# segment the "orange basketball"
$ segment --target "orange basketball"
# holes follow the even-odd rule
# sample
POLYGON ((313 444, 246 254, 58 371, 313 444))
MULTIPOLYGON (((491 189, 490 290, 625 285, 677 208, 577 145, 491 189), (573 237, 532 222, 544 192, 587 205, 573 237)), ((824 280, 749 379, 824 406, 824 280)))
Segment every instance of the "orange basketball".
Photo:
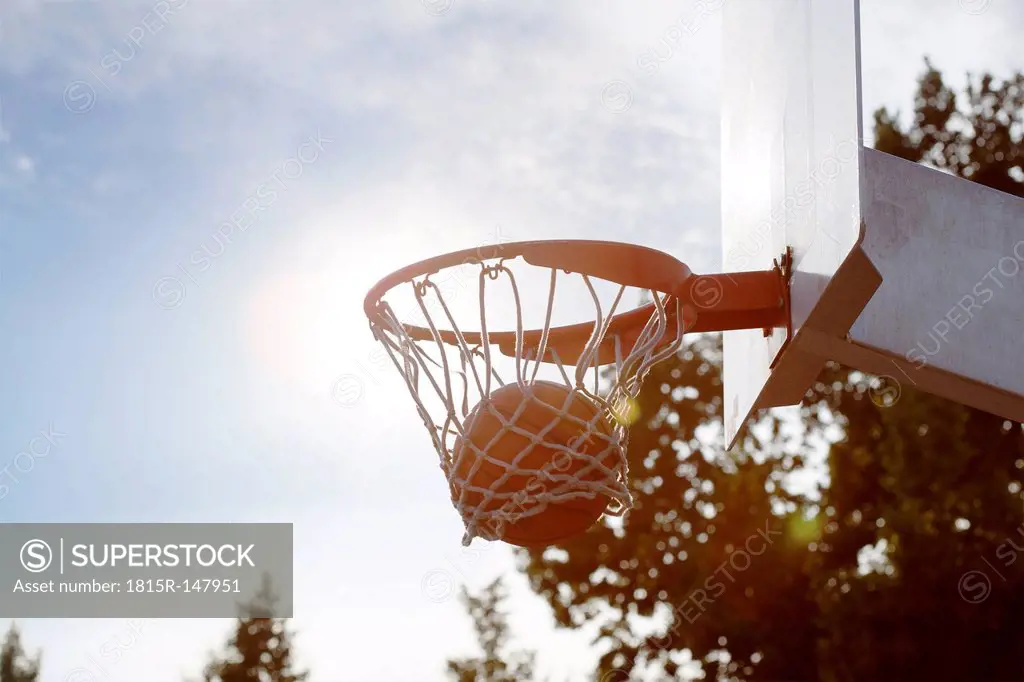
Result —
MULTIPOLYGON (((461 499, 468 516, 476 506, 487 512, 501 511, 497 519, 483 519, 484 535, 492 535, 511 544, 525 547, 551 544, 585 531, 603 514, 610 499, 600 493, 549 503, 537 513, 536 492, 572 491, 585 492, 585 487, 567 488, 564 479, 552 480, 547 474, 563 477, 578 475, 598 458, 605 468, 614 469, 621 452, 613 437, 613 427, 594 401, 567 386, 547 381, 536 381, 522 388, 517 384, 509 384, 494 391, 474 408, 464 425, 464 437, 457 440, 454 449, 453 502, 461 499), (517 459, 532 442, 530 434, 543 434, 542 440, 517 459), (484 494, 471 488, 491 490, 497 494, 485 502, 484 494), (470 442, 497 463, 481 457, 466 441, 470 442), (503 425, 503 421, 524 433, 517 432, 503 425), (497 483, 510 470, 518 471, 497 483)), ((602 481, 607 475, 595 465, 578 477, 585 481, 602 481)))

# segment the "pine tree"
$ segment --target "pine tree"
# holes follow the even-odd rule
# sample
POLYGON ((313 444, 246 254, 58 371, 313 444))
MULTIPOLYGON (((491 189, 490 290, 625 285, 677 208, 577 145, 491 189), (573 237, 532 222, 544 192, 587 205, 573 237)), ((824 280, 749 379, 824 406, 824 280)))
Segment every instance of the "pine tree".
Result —
POLYGON ((244 615, 238 618, 234 634, 229 641, 224 655, 213 659, 205 668, 203 682, 302 682, 307 679, 309 672, 296 670, 292 659, 291 642, 293 635, 287 628, 285 619, 267 617, 276 601, 268 582, 264 582, 263 587, 251 604, 247 605, 244 615))
POLYGON ((21 644, 20 633, 13 622, 7 633, 0 652, 0 682, 37 682, 40 669, 40 657, 38 653, 34 659, 28 658, 21 644))
POLYGON ((461 599, 473 621, 482 657, 453 660, 448 662, 448 675, 453 682, 517 682, 535 679, 533 671, 535 658, 534 652, 508 651, 509 630, 506 615, 501 608, 508 595, 500 578, 486 587, 479 596, 473 596, 463 587, 461 599))

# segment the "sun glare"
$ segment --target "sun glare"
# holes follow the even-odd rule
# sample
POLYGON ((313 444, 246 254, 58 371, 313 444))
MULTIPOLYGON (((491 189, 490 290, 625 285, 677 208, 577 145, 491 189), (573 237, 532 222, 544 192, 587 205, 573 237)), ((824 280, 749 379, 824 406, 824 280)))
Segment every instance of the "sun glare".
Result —
POLYGON ((369 348, 369 335, 356 332, 365 330, 366 324, 357 306, 352 305, 352 295, 345 290, 345 283, 327 273, 317 274, 292 274, 272 276, 251 299, 248 306, 246 336, 249 348, 266 372, 305 391, 323 393, 328 389, 335 376, 343 370, 345 359, 363 347, 369 348))
MULTIPOLYGON (((271 262, 288 264, 287 270, 268 273, 256 290, 248 294, 244 307, 245 345, 261 371, 310 395, 328 395, 335 378, 371 366, 368 358, 380 355, 361 307, 369 288, 388 273, 428 257, 477 245, 491 245, 501 236, 492 230, 475 231, 472 222, 438 205, 435 197, 397 204, 392 197, 365 198, 374 211, 324 208, 298 223, 293 239, 277 244, 271 262), (408 206, 419 204, 431 209, 419 214, 408 206)), ((477 276, 463 273, 434 278, 442 285, 447 301, 461 318, 479 326, 479 304, 476 299, 477 276)), ((396 295, 387 298, 401 320, 424 325, 423 315, 409 288, 402 285, 396 295)), ((446 327, 435 305, 428 313, 446 327)), ((509 303, 504 296, 492 303, 496 308, 509 303)))

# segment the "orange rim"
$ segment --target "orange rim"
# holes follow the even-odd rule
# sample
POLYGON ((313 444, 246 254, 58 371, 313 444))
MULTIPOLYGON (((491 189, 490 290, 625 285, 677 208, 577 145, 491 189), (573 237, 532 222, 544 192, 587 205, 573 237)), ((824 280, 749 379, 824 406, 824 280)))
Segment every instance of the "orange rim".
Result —
MULTIPOLYGON (((629 243, 583 240, 540 240, 496 245, 492 255, 481 255, 481 249, 468 249, 445 254, 409 265, 380 280, 368 293, 364 301, 364 310, 372 326, 386 328, 387 324, 381 313, 382 298, 394 287, 456 266, 522 258, 530 264, 581 274, 663 294, 671 328, 676 328, 677 309, 682 311, 684 332, 723 331, 737 329, 766 329, 785 326, 788 315, 788 293, 783 274, 777 270, 705 275, 694 275, 684 263, 661 251, 629 243)), ((655 303, 612 316, 599 352, 599 364, 614 361, 614 340, 617 336, 627 349, 635 341, 655 310, 655 303)), ((593 321, 549 329, 546 361, 552 360, 552 348, 563 362, 576 362, 594 333, 593 321)), ((487 340, 497 346, 504 355, 516 357, 516 331, 487 332, 487 340)), ((416 341, 435 341, 435 332, 428 328, 401 323, 407 334, 416 341)), ((538 346, 544 330, 523 331, 523 352, 538 346)), ((485 339, 480 332, 462 332, 461 337, 470 345, 482 345, 485 339)), ((444 343, 457 345, 460 339, 454 331, 438 330, 437 334, 444 343)))

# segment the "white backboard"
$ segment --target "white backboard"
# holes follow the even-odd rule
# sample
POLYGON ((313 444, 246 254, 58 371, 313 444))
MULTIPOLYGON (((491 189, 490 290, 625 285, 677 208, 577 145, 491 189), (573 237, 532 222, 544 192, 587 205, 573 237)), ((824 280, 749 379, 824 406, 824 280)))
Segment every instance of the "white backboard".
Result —
MULTIPOLYGON (((862 128, 860 117, 859 3, 855 0, 759 0, 728 2, 723 9, 722 180, 723 272, 766 270, 791 246, 795 262, 791 288, 793 332, 796 336, 813 317, 827 331, 844 335, 879 282, 869 271, 856 292, 840 292, 844 301, 829 301, 825 290, 862 238, 861 204, 862 128)), ((759 408, 798 403, 824 364, 791 348, 772 366, 788 338, 782 329, 766 339, 760 330, 726 331, 724 341, 725 430, 730 446, 751 413, 759 408)))
POLYGON ((757 330, 724 333, 725 434, 730 448, 755 410, 799 403, 828 359, 887 378, 888 387, 912 387, 1024 423, 1024 364, 1019 358, 1024 332, 1024 200, 863 146, 860 92, 859 0, 754 0, 728 2, 723 11, 723 99, 722 204, 724 272, 770 269, 787 247, 793 250, 795 265, 791 282, 792 334, 779 330, 767 338, 757 330))

